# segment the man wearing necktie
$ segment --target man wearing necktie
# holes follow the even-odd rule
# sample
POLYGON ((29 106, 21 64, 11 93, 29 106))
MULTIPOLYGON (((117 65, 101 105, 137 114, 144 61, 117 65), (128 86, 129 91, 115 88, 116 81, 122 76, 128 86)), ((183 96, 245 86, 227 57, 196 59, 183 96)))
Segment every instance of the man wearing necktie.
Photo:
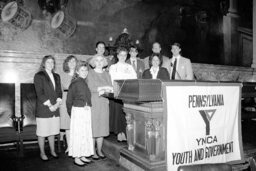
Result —
MULTIPOLYGON (((177 63, 177 59, 175 59, 174 62, 172 72, 171 79, 174 80, 175 80, 176 71, 177 63)), ((172 65, 172 63, 170 64, 172 65)), ((171 67, 172 67, 173 66, 171 66, 171 67)))
POLYGON ((130 49, 129 53, 130 57, 126 62, 127 63, 132 65, 134 69, 137 74, 137 78, 142 78, 142 73, 144 72, 145 68, 144 62, 142 60, 138 59, 137 54, 138 56, 138 51, 136 47, 135 46, 131 46, 130 49))
POLYGON ((175 43, 170 47, 172 47, 171 51, 173 55, 171 59, 165 60, 163 60, 163 64, 162 66, 168 69, 171 78, 169 79, 176 80, 192 80, 194 79, 193 74, 192 65, 190 59, 183 57, 180 55, 181 49, 181 47, 179 43, 175 43))

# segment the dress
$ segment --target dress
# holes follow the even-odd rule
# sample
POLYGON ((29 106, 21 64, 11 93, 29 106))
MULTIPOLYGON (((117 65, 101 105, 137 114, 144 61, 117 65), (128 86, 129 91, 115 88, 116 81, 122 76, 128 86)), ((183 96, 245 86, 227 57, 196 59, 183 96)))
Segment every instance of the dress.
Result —
POLYGON ((98 94, 97 88, 103 86, 112 86, 110 75, 107 72, 103 71, 103 73, 99 73, 95 72, 92 68, 92 70, 90 70, 88 75, 87 78, 88 85, 92 95, 91 99, 92 101, 92 125, 93 137, 101 137, 108 136, 109 134, 109 103, 108 99, 103 97, 98 94))
POLYGON ((63 73, 61 76, 61 81, 63 93, 62 102, 63 102, 61 106, 60 107, 60 129, 70 129, 70 117, 67 112, 66 104, 67 92, 72 79, 72 75, 71 77, 68 73, 63 73))
MULTIPOLYGON (((111 99, 110 102, 110 132, 114 132, 115 134, 122 133, 122 132, 125 133, 126 131, 126 123, 125 114, 123 111, 123 104, 122 100, 115 99, 111 99)), ((127 79, 136 79, 137 77, 137 75, 131 64, 125 63, 117 63, 110 66, 109 71, 111 78, 112 82, 114 82, 114 80, 127 79)))

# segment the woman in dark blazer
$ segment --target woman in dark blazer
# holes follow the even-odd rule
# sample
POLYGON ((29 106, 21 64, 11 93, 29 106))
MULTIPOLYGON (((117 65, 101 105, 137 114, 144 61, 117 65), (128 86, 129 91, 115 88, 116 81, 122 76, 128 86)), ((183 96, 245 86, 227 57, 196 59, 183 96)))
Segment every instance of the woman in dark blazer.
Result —
POLYGON ((62 94, 60 76, 54 72, 55 66, 55 60, 53 56, 49 55, 43 58, 40 67, 40 71, 35 74, 34 79, 34 83, 37 97, 36 118, 37 125, 37 129, 36 133, 38 137, 38 142, 40 150, 40 156, 42 160, 47 161, 48 159, 47 154, 46 156, 44 147, 45 141, 45 137, 48 137, 49 144, 50 148, 50 152, 53 157, 56 158, 58 157, 55 152, 54 143, 55 139, 55 135, 59 134, 60 126, 59 108, 61 104, 62 98, 62 94))
POLYGON ((142 78, 145 79, 159 79, 163 81, 170 80, 170 78, 169 73, 167 69, 163 67, 161 67, 162 63, 162 57, 157 54, 153 54, 153 55, 149 57, 149 64, 150 68, 144 71, 142 75, 142 78))

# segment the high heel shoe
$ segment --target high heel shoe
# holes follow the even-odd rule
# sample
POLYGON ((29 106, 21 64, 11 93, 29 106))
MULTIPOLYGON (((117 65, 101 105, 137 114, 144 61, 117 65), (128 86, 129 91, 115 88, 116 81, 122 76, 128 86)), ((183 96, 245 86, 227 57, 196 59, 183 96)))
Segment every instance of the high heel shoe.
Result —
POLYGON ((86 159, 85 157, 81 157, 80 160, 85 163, 88 164, 94 163, 92 162, 94 161, 86 159))
POLYGON ((117 141, 120 142, 122 141, 121 134, 120 132, 117 136, 117 141))
POLYGON ((40 159, 43 161, 49 161, 48 157, 44 154, 40 154, 40 159))
POLYGON ((94 160, 99 160, 102 159, 98 156, 96 157, 94 156, 90 157, 94 160))
POLYGON ((69 152, 68 148, 65 152, 65 153, 67 156, 69 152))
POLYGON ((60 157, 55 153, 51 153, 51 156, 56 159, 60 157))
POLYGON ((78 166, 81 167, 85 166, 86 164, 82 161, 79 159, 81 162, 82 163, 77 163, 76 158, 73 163, 78 166))
POLYGON ((97 150, 97 153, 100 159, 105 159, 107 157, 101 152, 102 155, 101 156, 97 150))
POLYGON ((105 159, 107 157, 105 156, 100 156, 99 154, 100 159, 105 159))
POLYGON ((127 141, 126 136, 123 132, 121 133, 122 141, 127 141))

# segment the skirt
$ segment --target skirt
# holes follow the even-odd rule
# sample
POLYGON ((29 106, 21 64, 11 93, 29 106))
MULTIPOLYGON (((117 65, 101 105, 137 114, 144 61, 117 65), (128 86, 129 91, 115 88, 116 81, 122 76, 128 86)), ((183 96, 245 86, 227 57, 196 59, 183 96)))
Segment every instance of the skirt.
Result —
POLYGON ((70 134, 69 156, 75 157, 79 157, 86 156, 86 157, 90 156, 94 154, 93 141, 92 133, 91 116, 91 107, 74 107, 73 105, 71 112, 70 134))
POLYGON ((36 135, 42 137, 46 137, 59 134, 60 130, 60 117, 56 117, 54 116, 50 118, 36 118, 37 129, 36 130, 36 135))
POLYGON ((113 99, 109 100, 109 116, 110 114, 109 122, 110 132, 112 132, 116 134, 123 133, 121 132, 126 133, 126 121, 125 114, 123 110, 123 102, 120 100, 116 99, 113 99))

